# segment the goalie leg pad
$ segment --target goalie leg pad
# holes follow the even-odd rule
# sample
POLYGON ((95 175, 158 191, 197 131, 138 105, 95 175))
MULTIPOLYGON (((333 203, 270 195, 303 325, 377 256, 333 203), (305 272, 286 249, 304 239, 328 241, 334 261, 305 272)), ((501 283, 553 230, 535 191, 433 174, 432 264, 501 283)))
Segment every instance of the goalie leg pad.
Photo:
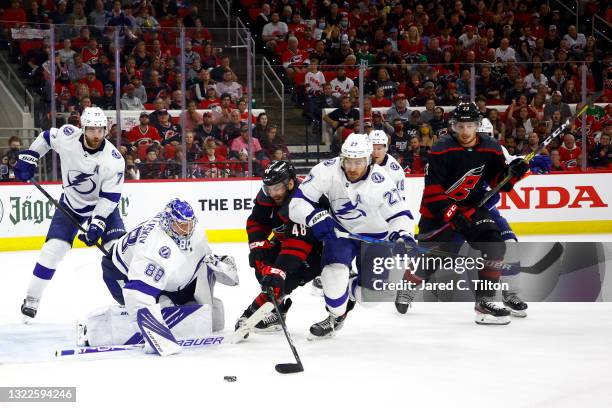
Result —
POLYGON ((149 308, 142 308, 137 311, 137 322, 145 341, 145 352, 149 353, 153 352, 161 356, 165 356, 180 353, 181 348, 173 334, 160 316, 155 316, 149 308))
POLYGON ((213 296, 212 320, 212 332, 218 332, 223 330, 225 322, 224 317, 224 305, 222 300, 213 296))
MULTIPOLYGON (((127 312, 125 308, 120 306, 112 306, 95 311, 85 320, 86 340, 90 346, 103 346, 133 344, 143 343, 143 338, 136 322, 127 312)), ((212 334, 213 323, 212 310, 209 305, 190 305, 186 306, 178 306, 166 307, 161 310, 162 317, 178 341, 182 341, 206 337, 212 334)))

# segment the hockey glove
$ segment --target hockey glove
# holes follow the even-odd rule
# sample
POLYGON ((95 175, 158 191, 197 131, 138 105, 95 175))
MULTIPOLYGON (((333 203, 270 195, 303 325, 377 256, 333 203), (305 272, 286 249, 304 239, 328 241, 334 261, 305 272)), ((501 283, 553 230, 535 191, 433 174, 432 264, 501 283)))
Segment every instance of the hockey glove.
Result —
POLYGON ((79 234, 78 238, 82 241, 88 246, 93 246, 99 240, 103 233, 105 229, 106 225, 102 217, 96 216, 91 221, 88 228, 87 233, 79 234))
POLYGON ((323 242, 331 241, 337 239, 335 232, 335 229, 338 225, 336 221, 332 218, 326 210, 315 210, 306 218, 307 226, 310 227, 316 239, 323 242))
POLYGON ((394 231, 389 234, 389 240, 392 242, 401 243, 411 247, 417 245, 417 244, 412 234, 411 234, 404 230, 400 230, 398 231, 394 231))
POLYGON ((471 226, 471 216, 473 212, 471 211, 463 212, 455 203, 445 210, 444 215, 444 221, 451 224, 451 227, 456 231, 460 233, 465 233, 471 226))
POLYGON ((264 240, 260 241, 249 242, 249 246, 250 251, 249 256, 249 265, 254 268, 256 268, 257 262, 263 262, 267 260, 270 256, 270 250, 272 249, 272 245, 269 240, 264 240))
POLYGON ((278 298, 283 295, 286 273, 282 270, 262 263, 258 263, 258 269, 261 275, 260 283, 265 292, 267 288, 273 288, 275 297, 278 298))
POLYGON ((21 181, 27 181, 31 179, 36 172, 40 155, 36 151, 30 150, 24 150, 19 153, 17 157, 18 159, 15 165, 14 170, 15 177, 21 181))
POLYGON ((522 159, 515 159, 510 165, 508 170, 510 175, 518 180, 520 180, 529 170, 530 169, 529 164, 522 159))

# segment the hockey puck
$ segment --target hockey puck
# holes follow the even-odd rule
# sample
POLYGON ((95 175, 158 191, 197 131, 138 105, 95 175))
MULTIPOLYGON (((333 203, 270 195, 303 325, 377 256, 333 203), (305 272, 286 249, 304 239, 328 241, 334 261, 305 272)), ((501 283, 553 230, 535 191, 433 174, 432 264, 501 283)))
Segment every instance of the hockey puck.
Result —
POLYGON ((235 376, 224 376, 224 381, 229 382, 235 382, 237 381, 237 377, 235 376))

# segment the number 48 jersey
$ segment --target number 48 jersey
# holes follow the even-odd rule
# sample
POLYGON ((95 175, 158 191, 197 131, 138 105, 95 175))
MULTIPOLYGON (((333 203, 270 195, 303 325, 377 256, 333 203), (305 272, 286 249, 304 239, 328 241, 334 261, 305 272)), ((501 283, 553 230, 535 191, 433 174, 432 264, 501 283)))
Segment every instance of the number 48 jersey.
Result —
MULTIPOLYGON (((425 184, 420 211, 424 218, 442 220, 444 211, 453 204, 463 207, 471 207, 481 200, 486 191, 485 184, 493 187, 507 175, 507 167, 505 157, 500 144, 492 138, 480 138, 476 146, 469 148, 461 147, 452 136, 446 136, 433 145, 425 175, 425 184)), ((512 184, 508 182, 507 187, 512 189, 512 184)))

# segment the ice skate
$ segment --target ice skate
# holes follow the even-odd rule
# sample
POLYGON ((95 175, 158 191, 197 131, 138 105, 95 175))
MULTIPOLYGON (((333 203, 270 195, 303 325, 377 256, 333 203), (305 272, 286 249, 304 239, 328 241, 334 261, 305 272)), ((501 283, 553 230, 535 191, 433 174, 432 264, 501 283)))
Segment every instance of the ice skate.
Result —
POLYGON ((27 296, 24 300, 21 307, 21 312, 23 315, 23 322, 27 324, 36 316, 38 307, 39 307, 40 299, 31 296, 27 296))
POLYGON ((523 300, 519 298, 517 294, 512 292, 503 292, 503 303, 510 312, 513 317, 518 317, 522 318, 527 317, 527 311, 528 306, 523 300))
POLYGON ((495 303, 487 299, 479 300, 475 305, 475 310, 476 314, 475 321, 477 324, 490 325, 506 325, 510 323, 510 311, 502 307, 497 306, 495 303))

